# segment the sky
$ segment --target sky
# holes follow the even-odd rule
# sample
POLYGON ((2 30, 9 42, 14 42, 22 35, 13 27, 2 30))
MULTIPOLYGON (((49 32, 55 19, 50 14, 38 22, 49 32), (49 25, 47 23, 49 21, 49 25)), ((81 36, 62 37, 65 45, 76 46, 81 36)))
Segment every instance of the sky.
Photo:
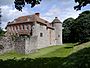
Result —
POLYGON ((65 19, 66 19, 70 17, 75 18, 73 19, 77 18, 80 13, 87 10, 90 10, 90 5, 88 5, 84 7, 80 10, 79 11, 73 10, 75 9, 73 7, 78 4, 73 1, 75 0, 42 0, 40 4, 35 6, 34 8, 31 8, 31 6, 26 4, 22 11, 22 12, 17 10, 16 8, 15 10, 14 0, 0 0, 0 6, 2 13, 1 12, 2 16, 2 19, 1 17, 2 22, 1 27, 2 25, 2 29, 3 27, 4 29, 7 24, 7 22, 12 21, 16 18, 22 16, 30 15, 38 12, 40 13, 40 17, 47 20, 47 21, 52 22, 55 17, 58 17, 62 23, 65 19))

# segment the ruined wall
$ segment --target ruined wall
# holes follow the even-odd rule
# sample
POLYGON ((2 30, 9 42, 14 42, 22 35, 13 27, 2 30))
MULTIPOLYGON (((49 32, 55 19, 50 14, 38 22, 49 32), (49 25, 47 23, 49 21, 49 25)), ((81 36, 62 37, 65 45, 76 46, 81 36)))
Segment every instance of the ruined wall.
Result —
POLYGON ((37 49, 37 36, 33 36, 29 37, 28 36, 24 36, 22 37, 18 37, 15 42, 15 51, 18 53, 24 54, 28 54, 36 51, 37 49))
POLYGON ((26 54, 25 53, 25 37, 17 37, 15 40, 15 47, 14 45, 15 49, 14 50, 18 53, 26 54))
POLYGON ((11 37, 0 37, 0 53, 4 53, 8 51, 14 50, 14 44, 15 46, 14 42, 14 40, 13 42, 11 37))
POLYGON ((25 40, 25 52, 26 54, 34 52, 37 50, 37 36, 30 36, 32 37, 27 37, 25 40))

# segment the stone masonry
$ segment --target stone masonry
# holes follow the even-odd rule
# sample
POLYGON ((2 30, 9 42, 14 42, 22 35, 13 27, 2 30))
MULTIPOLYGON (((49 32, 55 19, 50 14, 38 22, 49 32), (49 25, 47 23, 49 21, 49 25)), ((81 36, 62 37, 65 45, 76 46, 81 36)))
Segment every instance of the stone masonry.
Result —
POLYGON ((4 53, 8 51, 14 50, 14 44, 15 46, 14 42, 14 40, 13 42, 11 37, 0 37, 0 53, 4 53))
POLYGON ((6 33, 4 38, 3 36, 1 40, 0 38, 0 53, 1 53, 12 50, 16 51, 18 53, 26 54, 34 52, 41 48, 43 48, 56 45, 62 45, 62 24, 58 18, 56 16, 55 19, 50 23, 47 21, 41 18, 40 17, 39 13, 34 13, 36 14, 25 16, 23 16, 13 20, 12 22, 8 22, 7 26, 6 27, 7 32, 6 33))

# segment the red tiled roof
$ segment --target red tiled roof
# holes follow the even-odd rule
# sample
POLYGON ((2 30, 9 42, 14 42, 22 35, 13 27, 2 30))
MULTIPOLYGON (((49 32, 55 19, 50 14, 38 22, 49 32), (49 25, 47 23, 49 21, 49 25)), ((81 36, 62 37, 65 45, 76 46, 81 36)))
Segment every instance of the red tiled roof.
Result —
POLYGON ((49 22, 41 18, 35 14, 31 15, 18 17, 17 19, 14 19, 14 21, 8 23, 7 26, 12 25, 24 23, 36 22, 35 21, 45 25, 49 28, 55 29, 50 25, 50 23, 49 22))

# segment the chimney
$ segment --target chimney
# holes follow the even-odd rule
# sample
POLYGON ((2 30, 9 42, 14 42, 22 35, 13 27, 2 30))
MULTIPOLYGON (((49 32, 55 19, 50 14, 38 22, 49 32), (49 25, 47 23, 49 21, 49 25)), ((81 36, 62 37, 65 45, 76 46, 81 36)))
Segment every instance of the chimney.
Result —
POLYGON ((57 18, 59 17, 55 17, 55 19, 57 18))
POLYGON ((41 13, 35 13, 35 16, 36 14, 39 18, 40 14, 41 13))

